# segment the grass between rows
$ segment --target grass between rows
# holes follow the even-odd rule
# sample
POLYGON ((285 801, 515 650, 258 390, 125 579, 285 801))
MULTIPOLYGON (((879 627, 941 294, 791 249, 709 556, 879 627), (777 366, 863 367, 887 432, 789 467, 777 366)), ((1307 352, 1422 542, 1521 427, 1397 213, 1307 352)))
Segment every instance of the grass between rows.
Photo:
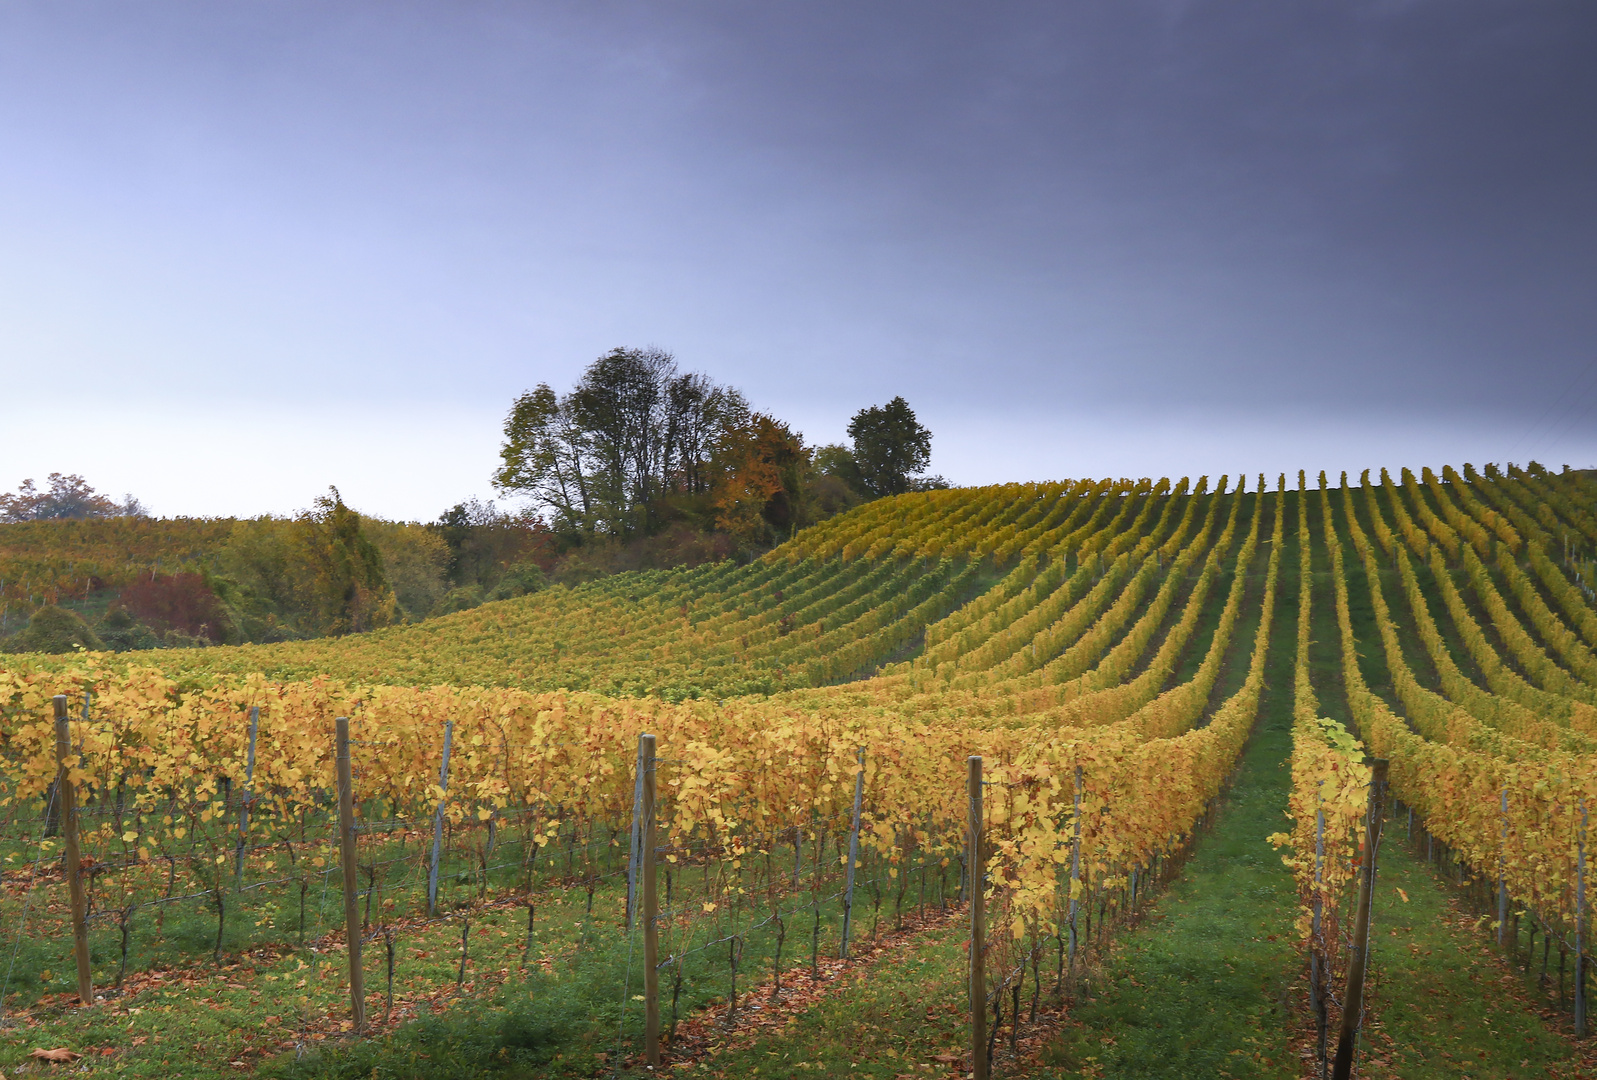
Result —
MULTIPOLYGON (((315 1071, 350 1027, 345 949, 335 943, 280 953, 268 950, 231 956, 220 969, 208 964, 156 968, 129 978, 122 993, 110 992, 92 1008, 80 1008, 65 995, 10 1014, 0 1034, 0 1064, 10 1072, 27 1065, 33 1049, 64 1048, 83 1055, 74 1071, 135 1077, 216 1077, 264 1067, 268 1073, 302 1074, 315 1071)), ((445 1028, 478 1026, 491 1017, 485 1039, 515 1051, 518 1063, 551 1064, 560 1053, 592 1064, 605 1044, 574 1019, 617 1007, 622 998, 612 927, 620 900, 613 894, 596 897, 594 918, 585 913, 585 894, 549 898, 539 905, 529 953, 526 907, 479 910, 472 919, 465 965, 461 965, 461 926, 451 921, 400 933, 396 942, 393 1022, 416 1021, 399 1028, 416 1059, 426 1062, 433 1035, 445 1028)), ((368 1014, 380 1028, 387 1017, 386 956, 382 940, 368 943, 364 956, 368 1014)), ((456 1047, 456 1061, 469 1061, 456 1047)))
MULTIPOLYGON (((314 936, 303 949, 277 942, 226 955, 220 967, 180 946, 210 940, 215 921, 199 909, 165 926, 160 939, 148 941, 121 989, 108 989, 92 1009, 77 1006, 74 992, 48 993, 49 986, 72 982, 70 940, 53 935, 14 944, 19 954, 61 970, 40 970, 25 1001, 19 994, 0 1028, 0 1069, 51 1068, 32 1061, 33 1050, 65 1049, 79 1056, 74 1071, 97 1075, 210 1078, 250 1071, 305 1080, 348 1077, 591 1076, 635 1056, 641 1045, 642 956, 639 933, 624 930, 625 879, 613 875, 598 881, 590 910, 585 886, 538 896, 531 929, 526 901, 514 895, 436 923, 414 916, 395 920, 392 1012, 388 1000, 386 943, 382 935, 367 941, 362 955, 371 1037, 352 1038, 345 950, 340 935, 314 936)), ((676 875, 676 911, 685 912, 662 937, 667 952, 685 949, 683 963, 661 971, 664 1021, 687 1017, 725 998, 731 988, 724 936, 738 933, 740 991, 770 976, 779 943, 774 924, 751 930, 769 914, 760 898, 703 906, 700 884, 726 885, 725 866, 710 874, 696 867, 676 875)), ((808 890, 784 898, 783 970, 809 966, 813 954, 835 955, 840 932, 840 903, 833 898, 810 904, 808 890)), ((895 893, 873 886, 872 864, 866 863, 856 895, 854 939, 865 943, 892 930, 901 910, 895 893)), ((933 867, 926 889, 906 888, 902 913, 908 919, 921 901, 932 910, 953 880, 933 867)))

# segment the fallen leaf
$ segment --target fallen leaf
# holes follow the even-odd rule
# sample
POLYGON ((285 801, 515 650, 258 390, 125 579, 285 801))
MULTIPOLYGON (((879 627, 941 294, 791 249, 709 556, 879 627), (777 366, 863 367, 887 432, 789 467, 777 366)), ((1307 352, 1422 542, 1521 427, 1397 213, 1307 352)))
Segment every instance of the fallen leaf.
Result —
POLYGON ((30 1058, 53 1063, 70 1063, 82 1055, 65 1048, 46 1049, 36 1048, 30 1054, 30 1058))

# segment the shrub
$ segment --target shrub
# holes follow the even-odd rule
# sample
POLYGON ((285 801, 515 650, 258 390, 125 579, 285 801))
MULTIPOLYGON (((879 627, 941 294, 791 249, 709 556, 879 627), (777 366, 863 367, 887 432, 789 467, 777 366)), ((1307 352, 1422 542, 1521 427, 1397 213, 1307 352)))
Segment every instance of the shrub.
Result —
POLYGON ((100 650, 105 646, 79 614, 53 605, 45 605, 34 612, 26 628, 7 641, 8 650, 13 652, 68 653, 81 649, 100 650))
POLYGON ((431 612, 434 617, 470 609, 481 605, 485 601, 484 591, 480 586, 472 585, 454 589, 445 594, 431 612))
POLYGON ((508 567, 491 594, 491 599, 500 600, 523 596, 540 590, 548 583, 543 570, 535 563, 523 562, 514 564, 508 567))
POLYGON ((163 643, 161 637, 147 626, 141 623, 122 605, 112 607, 101 622, 99 629, 99 635, 105 647, 111 651, 120 652, 159 648, 163 643))
POLYGON ((214 644, 227 640, 233 627, 220 601, 203 576, 196 572, 144 577, 121 590, 121 603, 135 619, 160 632, 177 631, 187 639, 203 638, 214 644))

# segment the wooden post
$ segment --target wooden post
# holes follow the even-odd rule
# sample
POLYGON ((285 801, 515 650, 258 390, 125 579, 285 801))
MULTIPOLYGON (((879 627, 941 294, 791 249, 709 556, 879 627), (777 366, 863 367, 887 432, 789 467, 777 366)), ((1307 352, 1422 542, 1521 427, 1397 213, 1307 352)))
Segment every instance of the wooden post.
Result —
POLYGON ((634 809, 631 826, 629 857, 627 874, 626 919, 628 931, 632 930, 637 913, 638 893, 638 876, 640 865, 642 817, 644 793, 645 741, 651 736, 639 734, 634 789, 634 809))
POLYGON ((660 1064, 659 1034, 660 1026, 658 975, 659 958, 657 921, 656 854, 655 847, 656 825, 656 737, 650 733, 640 736, 640 773, 643 778, 640 853, 642 916, 644 940, 645 1049, 648 1067, 657 1069, 660 1064))
POLYGON ((1576 1037, 1586 1036, 1587 1021, 1586 1008, 1585 921, 1584 843, 1588 824, 1586 803, 1583 798, 1579 803, 1580 825, 1577 843, 1577 870, 1574 993, 1574 1024, 1576 1037))
POLYGON ((1506 856, 1508 833, 1508 816, 1507 811, 1508 793, 1506 785, 1501 792, 1501 828, 1499 862, 1498 899, 1498 928, 1497 939, 1500 947, 1504 942, 1508 913, 1509 900, 1506 885, 1506 856))
POLYGON ((435 828, 429 870, 427 900, 429 917, 436 917, 438 881, 445 808, 447 792, 449 762, 452 739, 453 720, 446 721, 439 784, 442 796, 435 812, 435 828))
POLYGON ((1317 1036, 1317 1054, 1320 1074, 1323 1080, 1327 1063, 1327 1013, 1325 999, 1325 983, 1329 981, 1329 956, 1321 956, 1322 942, 1323 896, 1321 889, 1323 878, 1325 816, 1323 809, 1323 780, 1317 787, 1315 887, 1313 903, 1310 948, 1310 962, 1311 978, 1310 993, 1311 1009, 1315 1017, 1317 1036))
POLYGON ((73 754, 67 710, 67 697, 58 694, 53 700, 58 768, 56 784, 65 843, 63 858, 63 875, 68 882, 71 921, 78 980, 79 1003, 86 1005, 93 1004, 92 972, 86 926, 85 899, 81 874, 81 858, 75 799, 75 787, 71 780, 69 760, 73 754))
POLYGON ((236 854, 236 887, 242 887, 243 860, 247 843, 247 832, 249 824, 250 805, 252 796, 259 714, 259 706, 251 706, 249 710, 249 731, 245 783, 241 799, 239 826, 239 835, 236 854))
POLYGON ((1381 819, 1389 762, 1385 759, 1373 759, 1372 767, 1360 888, 1346 990, 1344 994, 1340 1034, 1332 1075, 1333 1080, 1349 1080, 1362 1010, 1363 985, 1368 961, 1372 898, 1377 865, 1376 857, 1381 831, 1381 819))
POLYGON ((971 1017, 971 1055, 973 1080, 989 1080, 989 1065, 987 1054, 984 954, 985 948, 985 895, 982 850, 983 822, 982 809, 982 757, 973 755, 968 758, 968 798, 969 833, 967 841, 971 931, 969 954, 969 1005, 971 1017))
POLYGON ((1082 767, 1078 765, 1075 769, 1073 804, 1073 827, 1069 895, 1069 967, 1073 985, 1078 945, 1077 917, 1078 913, 1078 894, 1080 887, 1080 856, 1081 824, 1080 811, 1083 781, 1082 767))
POLYGON ((842 959, 848 959, 854 889, 855 870, 857 862, 863 798, 865 749, 860 747, 857 753, 858 767, 853 808, 852 823, 846 869, 846 879, 840 953, 842 959))
POLYGON ((337 717, 336 722, 336 767, 339 802, 340 840, 346 930, 349 964, 349 980, 354 1028, 357 1033, 364 1032, 366 1024, 361 948, 362 944, 360 914, 357 899, 357 860, 351 763, 347 717, 337 717))

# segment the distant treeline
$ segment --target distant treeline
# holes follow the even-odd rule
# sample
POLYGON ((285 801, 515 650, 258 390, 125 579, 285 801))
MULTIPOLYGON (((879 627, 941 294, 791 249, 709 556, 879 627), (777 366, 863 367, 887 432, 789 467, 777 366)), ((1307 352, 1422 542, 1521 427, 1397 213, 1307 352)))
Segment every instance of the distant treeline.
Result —
POLYGON ((722 535, 727 543, 748 553, 790 539, 797 530, 871 498, 948 485, 939 477, 917 477, 929 462, 931 437, 902 397, 855 414, 848 428, 853 445, 807 446, 801 433, 775 416, 755 411, 739 389, 718 384, 703 374, 679 371, 672 354, 656 348, 615 349, 594 361, 569 393, 558 394, 545 382, 517 398, 505 423, 501 466, 493 479, 501 492, 530 499, 543 513, 563 550, 593 546, 606 551, 664 534, 722 535))
POLYGON ((490 599, 521 595, 542 587, 557 558, 552 533, 538 518, 501 513, 490 504, 462 503, 431 524, 390 522, 361 515, 344 505, 335 489, 295 518, 161 520, 139 517, 63 518, 0 524, 0 647, 12 651, 62 651, 71 647, 128 649, 289 640, 357 632, 468 608, 490 599))
POLYGON ((29 480, 0 497, 0 651, 118 650, 277 641, 349 634, 441 615, 532 592, 549 582, 576 583, 619 571, 689 566, 730 558, 746 561, 806 527, 869 499, 948 486, 941 477, 920 475, 929 463, 931 436, 902 397, 856 412, 847 429, 852 444, 811 447, 788 423, 754 410, 739 390, 678 369, 672 355, 656 348, 615 349, 594 361, 567 394, 541 384, 513 402, 494 484, 501 492, 532 504, 516 515, 475 499, 453 506, 432 523, 399 523, 363 516, 345 505, 335 488, 294 518, 152 520, 134 495, 117 501, 98 493, 79 476, 51 473, 43 490, 29 480))

